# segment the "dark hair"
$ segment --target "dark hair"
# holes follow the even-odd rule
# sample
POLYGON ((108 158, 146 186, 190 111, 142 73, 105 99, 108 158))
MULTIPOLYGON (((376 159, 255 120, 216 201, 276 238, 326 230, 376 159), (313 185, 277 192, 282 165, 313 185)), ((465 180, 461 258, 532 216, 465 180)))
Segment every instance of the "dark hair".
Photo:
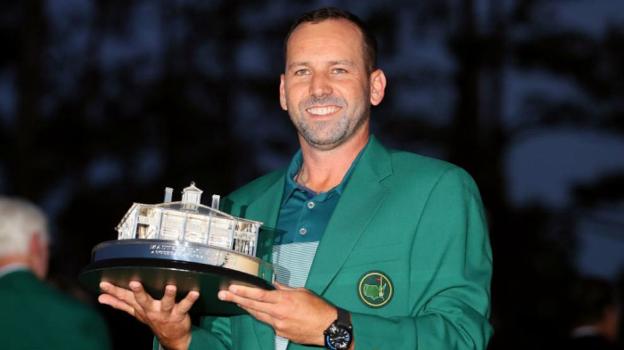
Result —
POLYGON ((293 22, 284 40, 284 56, 286 58, 288 41, 291 35, 299 25, 306 23, 310 23, 314 24, 331 19, 343 19, 352 23, 358 28, 362 35, 363 45, 364 60, 368 73, 372 72, 376 67, 377 61, 377 43, 375 38, 364 22, 357 16, 349 12, 333 7, 326 7, 305 13, 293 22))

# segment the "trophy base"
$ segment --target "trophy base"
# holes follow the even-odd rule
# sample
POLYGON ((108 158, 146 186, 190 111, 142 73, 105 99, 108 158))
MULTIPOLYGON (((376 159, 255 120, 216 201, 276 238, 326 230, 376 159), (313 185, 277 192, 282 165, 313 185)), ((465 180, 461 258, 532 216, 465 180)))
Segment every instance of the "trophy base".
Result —
MULTIPOLYGON (((190 291, 195 290, 199 292, 200 296, 193 306, 190 312, 194 314, 222 316, 240 315, 247 312, 232 303, 220 301, 217 297, 217 293, 221 290, 226 289, 232 284, 236 284, 262 288, 271 290, 275 288, 266 280, 257 276, 231 268, 226 267, 226 262, 216 265, 191 261, 178 254, 167 257, 148 257, 143 254, 138 254, 141 258, 131 257, 137 252, 136 248, 155 243, 142 240, 122 240, 102 243, 94 248, 93 262, 81 271, 79 278, 80 282, 93 292, 100 293, 99 285, 102 280, 127 289, 130 281, 138 281, 142 283, 145 290, 155 299, 161 299, 164 293, 164 287, 168 284, 176 285, 177 289, 176 301, 181 300, 190 291), (128 250, 129 245, 132 249, 128 250)), ((202 246, 204 252, 222 254, 222 250, 218 248, 202 246)), ((164 244, 170 244, 174 246, 180 243, 158 242, 160 248, 164 244)), ((238 259, 257 259, 236 254, 238 259)), ((232 261, 231 253, 226 253, 226 261, 232 261)), ((189 244, 184 242, 183 246, 188 249, 189 244)), ((192 260, 197 260, 196 254, 192 260)), ((199 245, 194 245, 195 250, 199 245)))

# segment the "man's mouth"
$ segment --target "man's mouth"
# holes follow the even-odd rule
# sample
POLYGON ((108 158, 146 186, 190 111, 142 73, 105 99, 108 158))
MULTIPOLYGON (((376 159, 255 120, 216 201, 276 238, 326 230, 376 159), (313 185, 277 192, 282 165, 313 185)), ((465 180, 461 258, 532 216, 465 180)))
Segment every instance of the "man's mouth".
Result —
POLYGON ((306 109, 307 112, 313 115, 320 116, 324 116, 333 114, 339 111, 342 107, 332 105, 330 106, 319 106, 311 107, 306 109))

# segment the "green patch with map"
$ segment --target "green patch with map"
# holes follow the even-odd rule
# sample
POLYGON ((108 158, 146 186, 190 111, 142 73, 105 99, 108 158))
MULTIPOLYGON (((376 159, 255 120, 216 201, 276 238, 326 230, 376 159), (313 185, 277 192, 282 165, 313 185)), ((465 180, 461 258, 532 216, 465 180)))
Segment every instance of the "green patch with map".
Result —
POLYGON ((369 307, 377 308, 386 305, 392 299, 393 293, 393 286, 389 277, 381 271, 372 271, 364 274, 360 279, 358 285, 358 294, 362 302, 369 307))

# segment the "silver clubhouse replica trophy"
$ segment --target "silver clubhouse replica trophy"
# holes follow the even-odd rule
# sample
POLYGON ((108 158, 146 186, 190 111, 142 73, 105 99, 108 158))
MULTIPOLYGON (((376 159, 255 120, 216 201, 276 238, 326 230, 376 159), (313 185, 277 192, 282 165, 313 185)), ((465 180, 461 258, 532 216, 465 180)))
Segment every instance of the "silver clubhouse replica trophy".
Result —
POLYGON ((213 315, 237 315, 245 312, 234 304, 217 300, 217 293, 231 284, 240 284, 272 289, 273 273, 271 264, 256 257, 262 223, 233 216, 219 210, 220 196, 213 195, 211 206, 201 205, 201 190, 192 183, 182 193, 182 201, 172 201, 173 188, 166 188, 164 202, 159 204, 148 204, 134 203, 126 213, 117 227, 118 236, 117 240, 100 243, 93 249, 91 262, 80 274, 80 281, 93 291, 98 291, 100 282, 105 281, 127 288, 130 281, 134 280, 142 282, 145 289, 153 298, 161 298, 166 284, 176 284, 178 301, 192 290, 200 291, 200 297, 190 312, 213 315))

